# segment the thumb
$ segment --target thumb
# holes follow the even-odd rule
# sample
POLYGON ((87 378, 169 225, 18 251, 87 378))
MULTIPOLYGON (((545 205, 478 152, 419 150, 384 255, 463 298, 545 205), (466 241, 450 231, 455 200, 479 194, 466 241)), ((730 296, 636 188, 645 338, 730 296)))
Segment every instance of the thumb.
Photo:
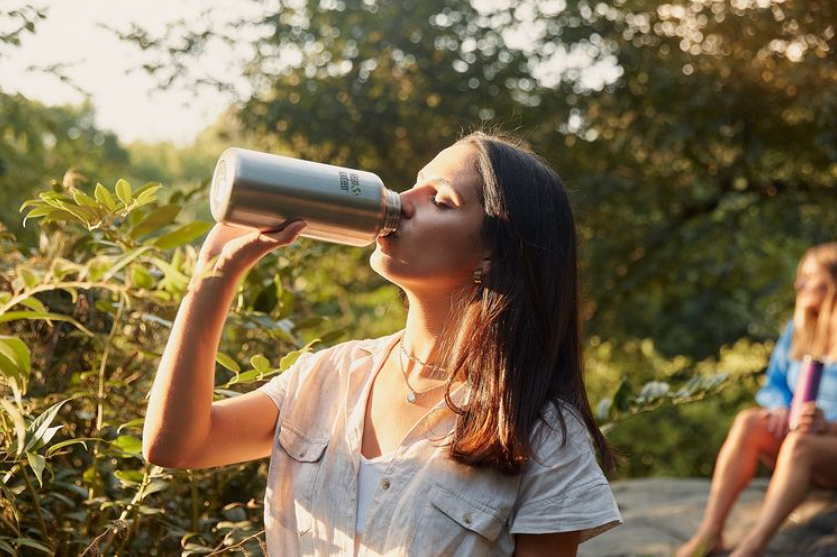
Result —
POLYGON ((296 220, 285 224, 280 228, 275 230, 263 231, 260 235, 260 240, 264 241, 273 246, 280 245, 286 245, 295 241, 301 233, 307 226, 306 222, 302 220, 296 220))

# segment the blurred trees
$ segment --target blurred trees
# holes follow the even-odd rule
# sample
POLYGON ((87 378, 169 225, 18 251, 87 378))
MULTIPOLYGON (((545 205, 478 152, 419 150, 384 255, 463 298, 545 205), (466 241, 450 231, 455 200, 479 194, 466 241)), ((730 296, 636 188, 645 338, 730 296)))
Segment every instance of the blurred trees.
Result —
MULTIPOLYGON (((789 316, 792 275, 799 257, 808 245, 834 239, 837 166, 837 111, 836 6, 829 1, 813 0, 789 2, 704 0, 697 2, 626 1, 611 5, 576 2, 548 21, 558 29, 577 29, 591 48, 614 54, 623 72, 619 80, 601 90, 580 94, 563 87, 558 107, 573 103, 567 134, 556 135, 540 126, 535 141, 557 155, 569 182, 580 189, 578 197, 593 279, 591 329, 606 338, 652 337, 664 354, 706 355, 741 337, 775 337, 781 321, 789 316)), ((544 49, 551 39, 546 36, 541 41, 544 49)))
MULTIPOLYGON (((835 68, 835 6, 824 0, 793 2, 706 0, 695 2, 624 0, 612 4, 581 1, 473 3, 463 0, 419 2, 314 0, 281 2, 255 20, 239 23, 259 29, 245 73, 253 87, 237 112, 246 128, 274 147, 302 157, 361 166, 380 173, 394 188, 410 185, 416 170, 463 131, 482 124, 518 128, 558 167, 573 193, 583 234, 590 287, 588 314, 590 332, 610 339, 653 338, 663 354, 703 357, 742 337, 772 338, 790 309, 790 279, 799 256, 807 245, 834 237, 837 174, 835 68)), ((211 40, 212 29, 183 27, 181 33, 159 38, 135 29, 123 36, 178 62, 156 65, 157 71, 184 66, 184 58, 201 55, 211 40)))
MULTIPOLYGON (((54 179, 74 184, 96 174, 116 175, 129 160, 114 134, 98 129, 94 122, 92 105, 88 102, 79 106, 58 106, 48 107, 18 94, 9 93, 0 83, 0 221, 18 235, 24 234, 18 209, 20 201, 27 198, 37 189, 43 189, 54 179)), ((0 62, 18 48, 23 37, 36 31, 37 23, 47 16, 43 10, 25 4, 18 8, 0 12, 0 62)), ((43 70, 52 73, 57 79, 65 79, 58 68, 43 70)), ((27 236, 31 242, 34 237, 31 232, 27 236)))

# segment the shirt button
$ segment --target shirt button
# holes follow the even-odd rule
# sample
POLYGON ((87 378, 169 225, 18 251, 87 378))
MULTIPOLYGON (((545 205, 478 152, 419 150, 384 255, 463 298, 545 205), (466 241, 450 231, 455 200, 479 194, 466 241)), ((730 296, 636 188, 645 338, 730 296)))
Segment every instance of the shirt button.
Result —
POLYGON ((305 456, 306 455, 306 451, 303 451, 299 453, 299 457, 301 458, 305 456))
POLYGON ((472 517, 471 514, 465 514, 463 518, 463 523, 464 521, 465 525, 471 525, 472 521, 472 517))
POLYGON ((383 480, 381 485, 384 490, 388 490, 390 486, 391 485, 389 480, 383 480))

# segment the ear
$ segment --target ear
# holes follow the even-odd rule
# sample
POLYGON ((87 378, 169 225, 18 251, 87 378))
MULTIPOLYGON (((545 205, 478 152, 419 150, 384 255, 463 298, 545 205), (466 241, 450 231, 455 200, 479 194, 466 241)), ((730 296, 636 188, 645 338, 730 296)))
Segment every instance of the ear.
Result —
POLYGON ((490 270, 492 262, 490 250, 486 249, 483 252, 482 258, 478 266, 482 271, 483 275, 486 275, 490 270))

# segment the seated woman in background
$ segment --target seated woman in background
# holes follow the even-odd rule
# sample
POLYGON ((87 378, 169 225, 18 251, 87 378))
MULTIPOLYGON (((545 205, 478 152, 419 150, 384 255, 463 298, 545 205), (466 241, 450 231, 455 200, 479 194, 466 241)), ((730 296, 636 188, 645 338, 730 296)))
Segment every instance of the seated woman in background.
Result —
POLYGON ((794 286, 797 292, 794 316, 775 346, 768 366, 766 383, 755 397, 761 409, 748 409, 739 413, 717 458, 709 500, 698 532, 677 553, 678 557, 705 555, 721 547, 724 523, 738 496, 751 480, 760 459, 775 469, 757 522, 733 553, 734 557, 760 555, 782 522, 803 500, 811 484, 837 489, 837 242, 811 248, 800 261, 794 286), (805 355, 811 355, 825 363, 817 402, 804 405, 796 430, 788 430, 788 413, 802 360, 805 355))

